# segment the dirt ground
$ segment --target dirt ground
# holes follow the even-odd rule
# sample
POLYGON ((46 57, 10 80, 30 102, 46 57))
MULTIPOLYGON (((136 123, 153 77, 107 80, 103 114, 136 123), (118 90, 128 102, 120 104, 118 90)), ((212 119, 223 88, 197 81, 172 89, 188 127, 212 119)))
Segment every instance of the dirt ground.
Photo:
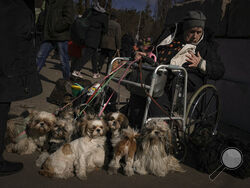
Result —
MULTIPOLYGON (((88 174, 88 177, 86 181, 81 181, 76 178, 71 178, 66 180, 56 179, 51 179, 38 175, 38 169, 34 163, 38 153, 30 155, 21 156, 9 153, 4 153, 5 158, 12 161, 20 161, 24 163, 24 168, 21 172, 11 176, 0 177, 0 188, 24 188, 35 187, 39 188, 50 187, 56 188, 57 187, 63 188, 70 187, 90 187, 94 188, 103 187, 115 188, 120 187, 135 187, 139 188, 141 187, 145 188, 150 187, 177 187, 175 188, 184 187, 196 188, 218 187, 222 188, 226 187, 245 188, 250 187, 250 178, 245 179, 243 180, 235 178, 230 175, 223 172, 213 181, 209 180, 209 175, 198 171, 186 165, 182 165, 186 172, 184 173, 169 173, 165 178, 148 175, 145 176, 135 175, 131 177, 127 177, 121 174, 109 176, 104 170, 98 170, 88 174)), ((11 107, 10 116, 14 115, 18 115, 25 110, 26 107, 33 107, 38 110, 43 110, 51 112, 56 111, 57 106, 47 102, 46 99, 54 88, 56 80, 62 77, 62 74, 60 70, 60 64, 58 60, 52 59, 48 59, 46 65, 41 72, 41 77, 43 88, 43 93, 33 98, 22 101, 14 102, 11 107)), ((90 67, 92 66, 88 63, 85 70, 84 68, 82 71, 88 80, 94 81, 91 77, 90 67)), ((121 100, 125 100, 129 95, 125 88, 121 87, 121 100)), ((117 87, 117 83, 112 82, 111 86, 116 89, 117 87)), ((104 66, 103 70, 105 70, 104 66)))

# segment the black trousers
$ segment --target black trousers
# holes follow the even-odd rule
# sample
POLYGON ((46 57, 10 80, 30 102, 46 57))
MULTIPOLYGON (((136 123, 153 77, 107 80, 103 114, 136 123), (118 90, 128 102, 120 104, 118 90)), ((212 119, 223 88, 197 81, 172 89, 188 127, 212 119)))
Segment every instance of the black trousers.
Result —
POLYGON ((5 146, 4 142, 6 129, 7 127, 8 114, 10 109, 10 104, 12 103, 8 102, 0 102, 0 161, 3 161, 3 154, 5 146))
POLYGON ((87 48, 83 48, 82 55, 82 61, 76 64, 75 69, 76 71, 80 71, 83 66, 91 59, 92 65, 92 69, 93 73, 98 73, 97 60, 97 49, 89 47, 85 47, 87 48))
MULTIPOLYGON (((144 97, 133 94, 131 94, 129 104, 129 110, 128 117, 132 127, 139 129, 141 128, 141 125, 142 123, 145 110, 146 103, 147 101, 147 97, 144 97)), ((165 117, 166 115, 152 100, 151 102, 148 111, 148 117, 165 117)), ((169 113, 169 109, 170 105, 169 98, 165 92, 161 97, 157 98, 155 98, 155 101, 163 108, 165 112, 169 113)))
POLYGON ((106 70, 106 75, 108 72, 108 67, 111 62, 113 57, 115 53, 115 52, 114 50, 106 49, 101 49, 101 51, 99 59, 99 64, 98 68, 100 72, 102 68, 105 60, 108 56, 108 62, 106 70))

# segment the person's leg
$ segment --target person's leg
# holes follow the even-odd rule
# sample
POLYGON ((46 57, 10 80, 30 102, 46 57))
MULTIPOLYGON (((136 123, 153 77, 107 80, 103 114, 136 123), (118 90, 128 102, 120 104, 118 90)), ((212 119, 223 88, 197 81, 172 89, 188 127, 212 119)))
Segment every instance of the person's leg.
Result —
POLYGON ((8 114, 10 109, 10 102, 1 102, 0 105, 0 143, 0 176, 10 175, 15 173, 19 171, 23 168, 23 164, 21 163, 12 162, 6 161, 3 157, 3 153, 5 146, 4 142, 6 129, 7 127, 8 114))
MULTIPOLYGON (((93 49, 92 54, 92 62, 91 60, 92 64, 92 70, 94 75, 97 74, 99 74, 97 61, 98 55, 97 49, 93 49)), ((98 75, 97 77, 99 77, 98 75)))
POLYGON ((193 93, 197 90, 204 84, 204 80, 201 77, 194 73, 190 73, 189 71, 188 76, 188 82, 187 89, 189 93, 193 93))
POLYGON ((107 56, 106 49, 101 49, 101 52, 99 58, 99 62, 98 71, 101 72, 104 62, 107 56))
POLYGON ((82 56, 81 63, 78 63, 75 68, 75 71, 80 71, 85 64, 89 61, 93 54, 96 49, 95 49, 89 47, 85 47, 87 48, 83 48, 82 51, 82 56))
POLYGON ((4 149, 4 140, 7 124, 8 115, 10 108, 10 102, 5 102, 7 103, 0 103, 0 113, 1 111, 0 116, 0 161, 3 161, 3 157, 2 156, 4 149))
POLYGON ((70 75, 70 67, 69 63, 68 48, 68 41, 58 41, 57 44, 59 52, 60 60, 62 64, 62 68, 63 76, 64 79, 69 79, 70 75))
POLYGON ((86 47, 87 48, 82 48, 82 57, 78 60, 76 64, 74 64, 74 69, 72 69, 72 72, 73 70, 72 75, 76 77, 84 78, 84 77, 83 73, 82 75, 80 71, 85 64, 89 61, 91 57, 93 52, 92 48, 86 47))
POLYGON ((49 54, 53 48, 53 46, 51 42, 47 41, 46 41, 42 43, 36 57, 36 63, 38 68, 38 72, 40 72, 40 71, 44 65, 47 58, 49 54))

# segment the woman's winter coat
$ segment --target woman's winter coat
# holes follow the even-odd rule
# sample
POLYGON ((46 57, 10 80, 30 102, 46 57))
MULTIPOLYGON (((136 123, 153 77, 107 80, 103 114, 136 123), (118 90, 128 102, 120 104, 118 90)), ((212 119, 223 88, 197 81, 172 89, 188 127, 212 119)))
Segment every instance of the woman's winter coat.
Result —
POLYGON ((0 102, 9 102, 29 98, 39 94, 42 92, 42 88, 41 84, 37 70, 35 58, 35 41, 34 37, 35 27, 34 7, 29 7, 24 0, 2 0, 0 3, 0 21, 1 25, 0 30, 1 39, 0 44, 0 102))

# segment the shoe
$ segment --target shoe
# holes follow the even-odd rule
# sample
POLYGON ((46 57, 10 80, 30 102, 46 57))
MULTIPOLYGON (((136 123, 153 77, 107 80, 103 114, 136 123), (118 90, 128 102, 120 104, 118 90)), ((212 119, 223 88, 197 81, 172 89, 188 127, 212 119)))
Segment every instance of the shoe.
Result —
POLYGON ((94 73, 93 76, 94 79, 99 78, 100 78, 100 74, 98 73, 94 73))
POLYGON ((0 164, 0 176, 5 176, 14 174, 22 170, 23 168, 23 164, 19 162, 11 162, 4 160, 5 161, 1 161, 0 164))
POLYGON ((83 79, 85 77, 80 73, 82 72, 77 71, 73 71, 72 76, 78 77, 83 79))

